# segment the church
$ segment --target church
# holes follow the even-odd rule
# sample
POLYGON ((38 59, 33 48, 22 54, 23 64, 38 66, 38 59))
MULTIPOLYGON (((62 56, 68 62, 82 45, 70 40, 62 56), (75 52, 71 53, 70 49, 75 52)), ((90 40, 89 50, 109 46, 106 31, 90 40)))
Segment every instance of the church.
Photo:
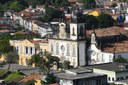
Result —
POLYGON ((59 57, 62 62, 65 60, 66 60, 70 61, 70 65, 75 66, 73 67, 81 66, 85 66, 86 64, 86 42, 85 37, 86 39, 85 32, 85 23, 76 22, 72 22, 68 23, 68 26, 66 23, 62 22, 60 23, 59 24, 59 32, 55 34, 50 37, 49 38, 49 52, 54 56, 55 56, 59 57), (67 29, 71 32, 67 32, 66 30, 67 29))

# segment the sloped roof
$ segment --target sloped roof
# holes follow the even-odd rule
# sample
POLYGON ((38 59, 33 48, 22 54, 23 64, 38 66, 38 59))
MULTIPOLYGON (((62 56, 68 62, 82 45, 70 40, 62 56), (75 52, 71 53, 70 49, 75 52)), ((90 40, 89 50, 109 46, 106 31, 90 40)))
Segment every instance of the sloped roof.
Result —
POLYGON ((24 83, 28 81, 37 79, 41 79, 42 75, 36 74, 31 74, 27 76, 18 82, 23 83, 24 83))
POLYGON ((97 37, 101 37, 114 36, 122 34, 124 35, 128 35, 128 31, 127 31, 124 29, 123 28, 114 26, 115 27, 104 28, 92 30, 87 30, 86 35, 88 37, 90 37, 93 32, 95 31, 97 37))
POLYGON ((128 40, 124 41, 123 41, 112 43, 108 43, 103 45, 103 51, 106 52, 111 53, 115 53, 128 52, 128 40))

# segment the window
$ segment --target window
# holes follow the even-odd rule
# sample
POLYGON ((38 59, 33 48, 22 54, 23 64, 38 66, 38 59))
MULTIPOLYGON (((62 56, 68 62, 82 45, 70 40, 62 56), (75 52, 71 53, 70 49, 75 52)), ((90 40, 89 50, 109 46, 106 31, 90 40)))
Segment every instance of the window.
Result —
POLYGON ((44 49, 44 56, 46 56, 46 49, 44 49))
POLYGON ((56 43, 56 55, 59 55, 59 43, 56 43))
POLYGON ((32 54, 32 47, 30 47, 30 54, 32 54))
POLYGON ((53 44, 51 44, 51 53, 53 53, 53 44))
POLYGON ((105 62, 104 55, 103 53, 102 56, 102 62, 105 62))
POLYGON ((70 56, 70 46, 71 45, 67 44, 67 56, 70 56))
POLYGON ((18 48, 19 49, 17 45, 16 50, 16 52, 18 52, 18 48))
POLYGON ((73 26, 72 31, 72 35, 75 36, 75 30, 73 26))
POLYGON ((128 76, 126 76, 126 79, 128 79, 128 76))
POLYGON ((73 46, 72 51, 72 56, 75 57, 76 55, 75 46, 73 46))
POLYGON ((114 81, 114 78, 112 78, 112 81, 114 81))
POLYGON ((40 49, 40 57, 42 57, 42 49, 40 49))
POLYGON ((80 35, 83 35, 83 26, 80 26, 80 35))
POLYGON ((109 77, 108 76, 108 80, 111 81, 111 78, 109 77))
POLYGON ((96 80, 96 85, 102 85, 102 83, 100 79, 96 80))
POLYGON ((28 54, 28 47, 26 47, 26 54, 28 54))

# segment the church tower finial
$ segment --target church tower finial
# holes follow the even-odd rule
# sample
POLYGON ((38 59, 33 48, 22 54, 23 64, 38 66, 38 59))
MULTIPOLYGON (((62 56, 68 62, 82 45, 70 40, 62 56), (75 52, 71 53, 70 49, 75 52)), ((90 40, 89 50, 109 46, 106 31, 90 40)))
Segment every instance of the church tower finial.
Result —
POLYGON ((96 35, 94 31, 93 32, 91 35, 91 44, 96 44, 96 35))

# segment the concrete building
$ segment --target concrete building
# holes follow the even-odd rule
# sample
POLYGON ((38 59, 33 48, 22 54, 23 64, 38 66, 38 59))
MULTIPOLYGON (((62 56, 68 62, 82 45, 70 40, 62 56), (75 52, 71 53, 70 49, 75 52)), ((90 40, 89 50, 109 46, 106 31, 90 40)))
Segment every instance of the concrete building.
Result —
POLYGON ((105 75, 94 73, 93 74, 92 70, 83 69, 77 68, 79 69, 73 69, 65 70, 65 72, 63 73, 59 73, 55 75, 59 78, 59 84, 62 85, 107 85, 107 76, 105 75))
POLYGON ((120 80, 124 80, 128 78, 128 64, 126 63, 121 64, 123 63, 108 63, 106 64, 101 64, 93 66, 89 66, 88 68, 93 70, 94 73, 105 74, 107 75, 107 79, 109 83, 113 83, 120 80))

